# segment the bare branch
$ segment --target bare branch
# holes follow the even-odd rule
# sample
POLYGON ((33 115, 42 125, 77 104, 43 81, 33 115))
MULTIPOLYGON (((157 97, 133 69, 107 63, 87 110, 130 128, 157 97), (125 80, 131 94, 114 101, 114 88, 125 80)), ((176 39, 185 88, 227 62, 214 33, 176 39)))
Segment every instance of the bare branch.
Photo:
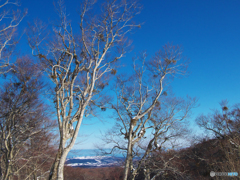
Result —
POLYGON ((26 9, 24 13, 22 13, 18 10, 16 11, 12 10, 12 12, 9 10, 7 11, 8 6, 11 4, 16 6, 20 6, 19 5, 17 1, 13 1, 5 0, 0 6, 0 10, 2 10, 0 16, 0 75, 2 74, 6 74, 12 70, 13 70, 13 67, 10 62, 10 58, 13 51, 14 46, 17 44, 17 40, 14 39, 15 32, 17 27, 21 22, 27 13, 26 9))

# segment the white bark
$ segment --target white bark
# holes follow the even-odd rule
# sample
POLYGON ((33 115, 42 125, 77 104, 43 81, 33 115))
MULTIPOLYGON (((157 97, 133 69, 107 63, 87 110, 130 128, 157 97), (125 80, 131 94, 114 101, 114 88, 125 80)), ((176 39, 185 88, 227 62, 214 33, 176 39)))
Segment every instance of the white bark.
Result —
POLYGON ((122 179, 127 180, 128 176, 128 174, 130 166, 130 162, 131 162, 133 157, 132 156, 132 135, 133 127, 134 127, 131 123, 129 131, 128 143, 127 150, 127 156, 125 161, 124 174, 124 178, 122 179))
POLYGON ((95 17, 90 17, 86 18, 87 11, 91 9, 95 2, 86 0, 82 5, 82 11, 80 17, 80 34, 77 34, 77 38, 73 33, 71 25, 67 20, 66 13, 63 7, 62 1, 59 1, 59 6, 58 11, 62 22, 59 27, 54 28, 54 40, 45 52, 39 47, 42 42, 41 32, 36 32, 32 33, 38 38, 31 38, 29 34, 29 43, 35 56, 38 56, 49 77, 55 85, 53 92, 55 96, 54 102, 56 106, 60 137, 60 148, 50 174, 50 179, 63 179, 63 170, 66 157, 76 141, 77 137, 84 115, 91 114, 91 109, 90 105, 98 106, 98 102, 92 100, 93 97, 98 95, 107 83, 103 84, 105 82, 104 75, 112 71, 114 62, 122 57, 125 52, 124 36, 133 28, 137 26, 131 22, 132 18, 137 14, 139 9, 134 1, 130 2, 115 1, 107 2, 103 9, 103 13, 95 17), (115 54, 111 54, 110 50, 112 51, 116 48, 120 49, 119 53, 115 54), (112 55, 114 59, 107 59, 106 55, 112 55), (86 25, 85 21, 92 22, 91 26, 86 25), (72 124, 77 122, 75 128, 72 124), (39 42, 33 41, 40 38, 39 42), (94 21, 89 20, 93 18, 94 21))

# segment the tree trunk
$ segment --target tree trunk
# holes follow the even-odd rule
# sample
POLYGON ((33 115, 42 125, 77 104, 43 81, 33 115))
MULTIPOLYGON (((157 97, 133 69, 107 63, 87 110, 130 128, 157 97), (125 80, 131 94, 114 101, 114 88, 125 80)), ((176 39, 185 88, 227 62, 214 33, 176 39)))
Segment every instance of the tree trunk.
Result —
POLYGON ((7 153, 6 151, 6 158, 5 163, 6 161, 5 166, 6 166, 5 169, 6 167, 5 172, 3 178, 3 180, 9 180, 12 178, 10 177, 12 172, 11 166, 12 162, 11 163, 12 159, 12 150, 11 146, 8 147, 11 147, 7 149, 9 149, 7 153))
POLYGON ((52 166, 50 171, 49 180, 64 180, 64 166, 66 159, 67 155, 71 148, 64 148, 66 142, 64 141, 62 141, 59 146, 58 152, 56 156, 55 160, 52 166))
MULTIPOLYGON (((3 180, 8 180, 9 179, 8 175, 9 177, 9 170, 10 166, 9 168, 9 162, 6 162, 6 166, 5 169, 6 167, 4 175, 3 180)), ((7 159, 6 161, 8 161, 7 159)))
POLYGON ((59 176, 57 176, 58 178, 56 179, 60 180, 64 180, 64 166, 68 152, 70 151, 69 147, 68 149, 64 149, 64 150, 61 157, 59 162, 58 171, 57 175, 59 176))
POLYGON ((133 180, 134 180, 137 174, 135 174, 131 173, 130 179, 133 180))
POLYGON ((144 172, 145 180, 150 180, 150 173, 149 169, 145 167, 144 172))
POLYGON ((55 159, 50 171, 49 178, 49 180, 56 180, 57 178, 58 169, 59 165, 60 159, 62 156, 63 152, 62 148, 62 144, 60 143, 58 151, 55 159))
POLYGON ((130 167, 130 163, 132 159, 132 136, 133 126, 131 123, 129 131, 128 143, 127 154, 125 165, 124 174, 124 180, 127 180, 129 168, 130 167))

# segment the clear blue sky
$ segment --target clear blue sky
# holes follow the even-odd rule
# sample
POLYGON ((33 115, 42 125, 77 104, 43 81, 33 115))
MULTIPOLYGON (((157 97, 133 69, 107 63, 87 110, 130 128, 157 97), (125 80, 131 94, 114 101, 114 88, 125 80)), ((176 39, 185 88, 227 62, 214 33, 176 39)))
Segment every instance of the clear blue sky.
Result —
MULTIPOLYGON (((195 127, 194 118, 201 113, 209 113, 210 109, 219 108, 218 103, 224 99, 228 99, 231 104, 240 102, 240 7, 240 0, 146 0, 142 0, 143 8, 141 14, 136 17, 136 21, 141 22, 145 22, 143 26, 130 36, 133 41, 134 48, 133 52, 129 53, 122 61, 126 63, 130 62, 134 52, 146 50, 150 56, 152 55, 165 44, 169 43, 181 45, 184 50, 184 55, 189 58, 191 62, 189 66, 189 75, 181 79, 176 79, 172 84, 173 92, 178 96, 184 96, 189 95, 193 97, 196 96, 199 100, 200 106, 194 110, 190 126, 195 127)), ((21 31, 28 21, 38 18, 48 22, 48 19, 54 20, 56 16, 51 0, 22 0, 22 4, 21 8, 28 8, 28 14, 21 25, 20 29, 21 31)), ((80 134, 91 134, 82 145, 76 145, 75 148, 94 148, 91 142, 97 142, 100 134, 99 130, 105 128, 112 126, 107 123, 103 124, 93 120, 90 125, 82 125, 80 134)), ((77 23, 76 12, 80 2, 76 0, 66 1, 67 12, 69 13, 73 23, 77 23)), ((24 53, 31 53, 26 46, 24 53)), ((21 43, 24 43, 24 35, 21 43)))

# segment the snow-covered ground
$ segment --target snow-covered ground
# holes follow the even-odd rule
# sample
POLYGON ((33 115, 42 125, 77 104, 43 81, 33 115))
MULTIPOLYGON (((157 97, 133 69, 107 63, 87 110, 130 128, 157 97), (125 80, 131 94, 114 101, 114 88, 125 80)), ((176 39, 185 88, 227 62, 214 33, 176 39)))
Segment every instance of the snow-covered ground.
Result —
POLYGON ((71 150, 68 155, 66 163, 67 166, 78 167, 92 168, 93 167, 104 167, 119 166, 123 165, 124 157, 121 155, 117 155, 116 157, 110 156, 101 156, 97 155, 97 153, 95 149, 85 149, 81 150, 71 150))
POLYGON ((103 156, 87 156, 83 157, 77 157, 71 158, 66 161, 67 166, 78 167, 92 168, 93 167, 106 167, 117 166, 121 166, 123 163, 124 158, 123 157, 119 157, 103 156))

